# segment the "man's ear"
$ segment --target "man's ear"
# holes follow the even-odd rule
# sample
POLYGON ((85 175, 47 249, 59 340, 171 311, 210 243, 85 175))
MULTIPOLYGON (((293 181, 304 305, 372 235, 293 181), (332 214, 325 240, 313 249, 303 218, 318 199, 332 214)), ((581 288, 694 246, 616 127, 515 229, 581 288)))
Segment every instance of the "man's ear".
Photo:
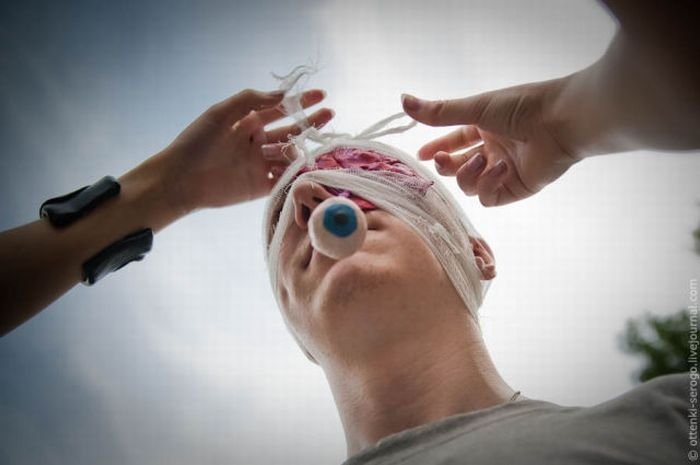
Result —
POLYGON ((475 259, 476 265, 480 272, 482 280, 490 280, 496 277, 495 259, 492 251, 486 241, 480 238, 474 238, 470 237, 470 241, 475 259))

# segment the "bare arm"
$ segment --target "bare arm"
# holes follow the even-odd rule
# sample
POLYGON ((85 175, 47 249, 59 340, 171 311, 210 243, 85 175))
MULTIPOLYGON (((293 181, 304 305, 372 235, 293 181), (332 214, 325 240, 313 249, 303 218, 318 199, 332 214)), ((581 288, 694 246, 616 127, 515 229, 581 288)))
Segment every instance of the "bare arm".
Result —
POLYGON ((562 80, 561 88, 552 104, 552 121, 558 136, 573 154, 580 157, 638 149, 684 150, 700 148, 700 40, 696 32, 697 23, 700 18, 700 2, 682 1, 666 3, 655 1, 607 0, 607 5, 616 16, 620 27, 603 57, 591 66, 562 80))
POLYGON ((477 195, 485 206, 501 205, 529 197, 559 177, 574 164, 589 156, 638 149, 687 150, 700 148, 700 38, 695 31, 700 17, 700 2, 679 0, 675 2, 610 0, 606 3, 619 20, 620 28, 605 54, 593 65, 566 77, 512 87, 454 100, 428 101, 405 95, 403 101, 406 112, 418 121, 435 126, 463 125, 459 129, 426 144, 418 151, 421 159, 434 159, 439 174, 455 176, 460 187, 467 195, 477 195))
POLYGON ((122 190, 118 196, 107 201, 88 216, 65 229, 54 229, 47 220, 39 220, 11 230, 0 233, 0 281, 2 288, 0 295, 0 334, 4 334, 30 318, 70 289, 82 279, 81 264, 112 243, 133 232, 148 227, 157 232, 185 214, 185 210, 178 210, 162 189, 160 165, 164 162, 164 156, 155 158, 119 178, 122 190))
MULTIPOLYGON (((82 280, 82 264, 105 247, 131 233, 144 228, 151 228, 156 233, 185 215, 198 209, 230 205, 265 196, 275 181, 267 176, 270 171, 280 173, 289 163, 282 157, 263 157, 262 144, 277 144, 298 129, 290 126, 267 131, 264 126, 284 116, 275 106, 283 99, 281 94, 268 94, 255 91, 245 91, 211 107, 178 136, 170 146, 120 177, 121 190, 119 195, 108 200, 84 218, 63 229, 54 229, 47 220, 41 220, 0 233, 0 335, 4 335, 35 315, 82 280)), ((310 123, 320 127, 333 116, 329 109, 321 109, 309 117, 310 123)), ((325 94, 314 89, 305 93, 302 99, 302 106, 310 106, 322 100, 325 94)))

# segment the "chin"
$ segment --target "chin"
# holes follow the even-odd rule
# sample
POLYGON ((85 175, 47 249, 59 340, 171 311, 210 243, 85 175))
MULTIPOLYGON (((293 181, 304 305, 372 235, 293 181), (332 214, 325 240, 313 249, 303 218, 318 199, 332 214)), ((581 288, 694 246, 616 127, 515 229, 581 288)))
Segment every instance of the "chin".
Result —
POLYGON ((415 286, 408 284, 405 266, 395 255, 361 251, 348 258, 336 262, 323 277, 315 291, 313 307, 314 319, 326 339, 333 340, 336 346, 355 351, 358 347, 372 347, 383 346, 403 323, 406 310, 410 308, 415 298, 415 286))
POLYGON ((397 274, 387 262, 387 261, 368 252, 361 251, 351 256, 336 262, 323 277, 316 291, 317 297, 321 298, 321 305, 325 308, 345 308, 375 306, 377 302, 381 302, 389 292, 395 292, 389 282, 396 281, 390 277, 397 274))

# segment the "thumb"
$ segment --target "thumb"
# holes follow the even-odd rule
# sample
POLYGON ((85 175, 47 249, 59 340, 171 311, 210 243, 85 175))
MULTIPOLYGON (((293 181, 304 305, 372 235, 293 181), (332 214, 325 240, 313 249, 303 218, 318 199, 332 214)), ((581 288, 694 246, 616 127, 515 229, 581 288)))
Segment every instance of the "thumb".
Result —
POLYGON ((422 123, 432 126, 444 126, 470 124, 478 125, 482 120, 485 110, 491 102, 492 98, 492 93, 486 93, 464 98, 448 100, 424 100, 408 94, 402 94, 402 102, 404 110, 409 116, 422 123))

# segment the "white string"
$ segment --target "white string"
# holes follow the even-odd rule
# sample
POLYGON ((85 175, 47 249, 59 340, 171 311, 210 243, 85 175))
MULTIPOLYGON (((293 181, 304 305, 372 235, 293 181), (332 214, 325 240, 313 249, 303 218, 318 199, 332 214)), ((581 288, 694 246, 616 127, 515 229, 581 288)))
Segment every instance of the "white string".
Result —
POLYGON ((390 123, 407 115, 403 112, 399 112, 377 122, 354 136, 348 133, 322 132, 312 126, 307 127, 298 135, 289 137, 290 143, 299 153, 303 154, 307 166, 312 166, 315 160, 315 151, 310 149, 307 145, 306 141, 311 141, 324 146, 339 140, 365 140, 369 141, 390 134, 402 133, 409 130, 415 126, 417 122, 413 121, 405 125, 393 127, 387 127, 390 123))
POLYGON ((311 65, 299 65, 286 75, 283 76, 271 73, 274 78, 280 81, 279 90, 285 91, 285 96, 281 104, 284 113, 288 116, 294 119, 296 125, 303 129, 307 129, 311 127, 301 104, 300 95, 298 92, 291 96, 290 91, 296 87, 302 87, 297 85, 303 77, 306 77, 316 72, 316 67, 311 65))
POLYGON ((307 166, 311 166, 314 162, 311 150, 307 148, 307 140, 323 146, 340 139, 363 140, 372 140, 386 135, 402 133, 411 129, 418 123, 414 120, 407 124, 394 127, 387 127, 391 123, 405 116, 405 112, 399 112, 381 120, 353 136, 348 133, 322 132, 309 124, 307 116, 301 104, 301 92, 296 92, 290 96, 290 91, 295 88, 303 77, 307 77, 317 71, 317 67, 310 65, 299 65, 286 75, 279 75, 271 73, 274 78, 280 81, 279 89, 286 93, 281 105, 285 114, 294 119, 296 125, 302 129, 300 134, 289 137, 290 144, 294 145, 298 153, 303 153, 307 166))
POLYGON ((409 123, 409 124, 392 128, 383 129, 392 122, 407 115, 403 112, 399 112, 380 121, 369 127, 355 136, 355 139, 371 140, 386 135, 391 134, 402 133, 414 127, 418 122, 414 120, 409 123))

